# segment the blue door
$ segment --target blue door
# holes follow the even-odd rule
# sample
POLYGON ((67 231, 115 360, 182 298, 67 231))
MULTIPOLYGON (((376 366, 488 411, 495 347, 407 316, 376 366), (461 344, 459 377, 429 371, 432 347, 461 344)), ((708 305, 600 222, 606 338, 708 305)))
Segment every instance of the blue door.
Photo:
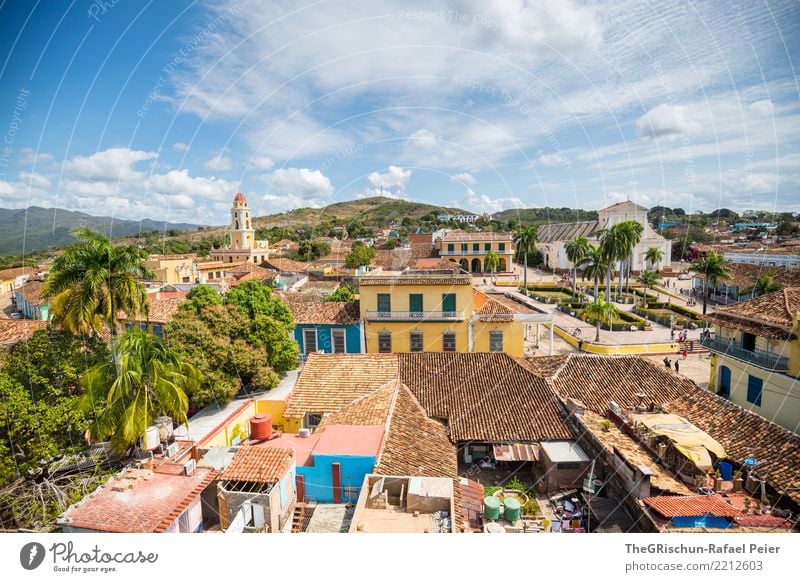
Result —
POLYGON ((720 366, 720 378, 718 394, 723 397, 727 399, 730 397, 731 376, 731 372, 729 368, 725 366, 720 366))

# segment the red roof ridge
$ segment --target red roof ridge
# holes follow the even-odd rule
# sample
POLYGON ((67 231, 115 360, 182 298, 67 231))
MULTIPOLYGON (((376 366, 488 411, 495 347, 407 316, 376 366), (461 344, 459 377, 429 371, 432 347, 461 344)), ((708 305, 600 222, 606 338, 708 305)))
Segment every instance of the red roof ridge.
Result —
POLYGON ((254 402, 254 399, 247 399, 242 405, 238 407, 232 412, 227 416, 210 431, 199 441, 197 443, 198 446, 204 443, 211 438, 222 428, 235 416, 242 412, 247 406, 254 402))

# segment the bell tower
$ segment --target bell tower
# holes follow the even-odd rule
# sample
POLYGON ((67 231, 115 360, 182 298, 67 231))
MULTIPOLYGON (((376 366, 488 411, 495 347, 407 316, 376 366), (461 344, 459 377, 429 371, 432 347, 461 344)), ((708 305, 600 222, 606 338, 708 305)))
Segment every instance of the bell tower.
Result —
POLYGON ((236 193, 231 210, 231 248, 236 249, 249 249, 253 248, 255 231, 252 227, 250 210, 242 193, 236 193))

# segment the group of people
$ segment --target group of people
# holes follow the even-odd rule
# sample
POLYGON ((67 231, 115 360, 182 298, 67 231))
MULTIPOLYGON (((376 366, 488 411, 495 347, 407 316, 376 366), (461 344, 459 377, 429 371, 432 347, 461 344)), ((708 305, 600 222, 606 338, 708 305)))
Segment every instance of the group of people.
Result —
MULTIPOLYGON (((668 358, 670 357, 665 356, 664 360, 663 360, 665 367, 672 369, 673 365, 673 362, 668 358)), ((676 360, 674 363, 674 368, 676 372, 679 372, 679 362, 676 358, 676 360)), ((684 355, 684 360, 685 358, 685 353, 684 355)))

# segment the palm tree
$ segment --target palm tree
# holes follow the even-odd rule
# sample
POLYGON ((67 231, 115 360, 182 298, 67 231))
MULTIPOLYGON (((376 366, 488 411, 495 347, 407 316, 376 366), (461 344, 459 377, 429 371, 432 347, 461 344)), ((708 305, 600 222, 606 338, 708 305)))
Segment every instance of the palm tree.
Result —
POLYGON ((499 263, 500 257, 499 252, 492 250, 490 250, 485 253, 484 258, 484 270, 490 272, 490 278, 491 280, 494 271, 497 267, 499 263))
POLYGON ((636 247, 640 242, 644 229, 643 225, 639 222, 634 220, 620 222, 618 226, 623 231, 622 240, 621 255, 619 256, 621 269, 620 274, 619 288, 621 291, 622 285, 622 270, 625 270, 625 289, 628 290, 629 286, 633 255, 636 247))
POLYGON ((538 240, 538 226, 528 226, 522 228, 515 233, 514 241, 517 248, 518 256, 521 254, 524 258, 523 282, 523 286, 527 291, 527 277, 528 255, 535 250, 535 245, 538 240))
POLYGON ((188 400, 187 393, 201 385, 203 378, 195 367, 181 359, 161 338, 134 328, 122 334, 117 346, 116 362, 109 361, 98 364, 87 370, 81 377, 81 384, 84 391, 78 406, 89 415, 97 411, 89 430, 92 437, 97 440, 110 439, 116 450, 124 451, 144 435, 146 429, 157 416, 167 415, 182 423, 187 421, 188 400))
POLYGON ((760 275, 754 274, 750 276, 753 284, 742 290, 740 294, 749 294, 754 298, 764 294, 782 290, 784 286, 774 281, 775 273, 760 275))
POLYGON ((580 261, 579 265, 582 269, 582 279, 592 279, 594 283, 594 295, 596 301, 599 295, 599 280, 606 274, 607 266, 601 247, 589 244, 585 257, 580 261))
POLYGON ((611 300, 611 278, 615 263, 619 260, 624 251, 625 247, 624 237, 625 233, 624 228, 620 228, 621 222, 608 228, 602 229, 598 234, 598 239, 600 243, 600 247, 606 266, 606 278, 605 301, 608 302, 611 300))
POLYGON ((664 255, 663 251, 657 247, 651 247, 646 250, 645 258, 646 262, 650 265, 650 269, 653 270, 658 271, 657 266, 659 262, 663 259, 664 255))
MULTIPOLYGON (((637 277, 638 281, 648 289, 652 290, 654 286, 658 284, 661 280, 661 277, 656 272, 649 270, 645 270, 637 277)), ((645 310, 647 307, 647 295, 646 291, 643 295, 643 303, 645 310)))
POLYGON ((722 254, 714 252, 710 252, 701 259, 697 261, 688 269, 703 276, 703 314, 707 314, 707 307, 708 289, 710 283, 715 289, 720 279, 729 279, 731 273, 729 268, 725 266, 722 254))
POLYGON ((596 326, 596 336, 594 341, 597 342, 600 340, 600 328, 601 322, 607 322, 609 326, 619 311, 613 303, 603 301, 598 297, 596 301, 587 305, 583 312, 584 319, 594 319, 596 326))
POLYGON ((100 333, 104 325, 109 326, 113 332, 116 328, 118 312, 123 309, 130 318, 148 311, 147 295, 143 286, 137 279, 153 275, 142 263, 145 253, 135 246, 113 246, 106 235, 90 229, 79 229, 74 234, 78 241, 67 246, 62 254, 55 259, 44 286, 45 296, 51 298, 51 308, 55 322, 73 333, 100 333))
POLYGON ((572 264, 572 289, 574 294, 576 292, 577 284, 577 272, 578 264, 582 262, 589 250, 589 243, 587 238, 581 236, 565 243, 564 246, 567 258, 572 264))

